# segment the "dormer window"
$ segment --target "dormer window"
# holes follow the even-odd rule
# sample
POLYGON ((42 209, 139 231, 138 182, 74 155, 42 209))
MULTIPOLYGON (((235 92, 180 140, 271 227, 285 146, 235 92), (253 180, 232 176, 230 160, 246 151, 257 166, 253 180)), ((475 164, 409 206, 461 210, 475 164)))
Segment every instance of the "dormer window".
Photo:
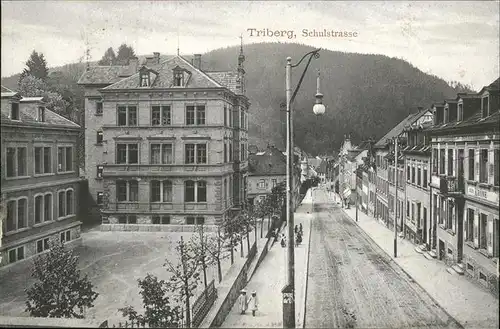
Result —
POLYGON ((149 72, 141 72, 140 77, 141 75, 140 87, 149 87, 150 85, 150 76, 149 72))
POLYGON ((45 108, 41 106, 39 107, 38 108, 38 121, 41 122, 45 122, 45 108))
POLYGON ((459 122, 463 121, 463 103, 459 104, 458 103, 457 116, 457 122, 459 122))
POLYGON ((11 117, 10 115, 11 120, 20 120, 19 117, 19 104, 17 103, 12 103, 11 106, 11 117))
POLYGON ((487 96, 482 98, 482 118, 485 118, 489 116, 489 96, 487 96))
POLYGON ((444 110, 444 119, 443 123, 445 123, 445 124, 449 122, 449 107, 445 107, 444 110))
POLYGON ((175 70, 174 73, 174 86, 179 87, 185 86, 184 85, 184 74, 183 72, 179 70, 175 70))

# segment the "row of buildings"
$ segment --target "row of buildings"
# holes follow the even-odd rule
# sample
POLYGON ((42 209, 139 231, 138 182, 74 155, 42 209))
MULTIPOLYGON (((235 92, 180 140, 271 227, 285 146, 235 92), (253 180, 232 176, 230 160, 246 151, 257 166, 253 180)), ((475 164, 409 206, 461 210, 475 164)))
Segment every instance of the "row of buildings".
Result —
POLYGON ((27 98, 2 86, 1 105, 1 210, 2 216, 0 242, 1 265, 11 264, 48 250, 49 238, 56 236, 63 241, 79 240, 82 221, 88 221, 93 214, 100 219, 102 230, 158 231, 163 230, 192 230, 194 224, 209 224, 222 223, 235 215, 246 206, 248 167, 248 123, 250 103, 245 94, 245 58, 242 47, 237 57, 237 69, 233 71, 203 71, 201 55, 195 55, 190 61, 178 55, 162 61, 159 53, 155 53, 140 64, 137 58, 131 59, 128 65, 104 66, 89 66, 78 81, 85 93, 85 159, 81 159, 77 150, 81 146, 77 135, 83 130, 80 126, 47 109, 43 98, 27 98))
POLYGON ((418 108, 378 141, 368 141, 358 146, 352 146, 348 137, 344 142, 337 162, 331 165, 330 172, 338 166, 340 193, 348 201, 392 228, 396 225, 401 236, 410 240, 416 244, 416 251, 431 259, 436 258, 446 263, 450 272, 468 275, 493 291, 498 292, 499 276, 499 189, 500 183, 499 164, 500 146, 499 79, 475 93, 461 93, 455 98, 432 104, 429 108, 418 108))

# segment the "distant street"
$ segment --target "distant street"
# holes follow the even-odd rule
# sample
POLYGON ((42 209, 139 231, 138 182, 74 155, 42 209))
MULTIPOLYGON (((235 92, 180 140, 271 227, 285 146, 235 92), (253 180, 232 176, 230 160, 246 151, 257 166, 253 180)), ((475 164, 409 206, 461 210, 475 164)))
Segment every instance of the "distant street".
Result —
POLYGON ((376 245, 364 233, 350 218, 345 215, 340 207, 328 201, 327 192, 321 188, 313 191, 314 209, 311 236, 306 313, 306 327, 351 328, 392 328, 430 326, 453 328, 459 328, 458 324, 451 318, 415 283, 376 245))

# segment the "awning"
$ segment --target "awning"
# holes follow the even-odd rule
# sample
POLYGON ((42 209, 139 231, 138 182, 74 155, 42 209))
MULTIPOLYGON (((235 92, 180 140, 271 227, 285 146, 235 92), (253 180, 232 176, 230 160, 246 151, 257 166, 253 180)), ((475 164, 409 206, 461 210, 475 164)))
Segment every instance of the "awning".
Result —
POLYGON ((345 198, 349 197, 351 193, 351 189, 349 187, 347 190, 346 188, 343 192, 343 197, 345 198))

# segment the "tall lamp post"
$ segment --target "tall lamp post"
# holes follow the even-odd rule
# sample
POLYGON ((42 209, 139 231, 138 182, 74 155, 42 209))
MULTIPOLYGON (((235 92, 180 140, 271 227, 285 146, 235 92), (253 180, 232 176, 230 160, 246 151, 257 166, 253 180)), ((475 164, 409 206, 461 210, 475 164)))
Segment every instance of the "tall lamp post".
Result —
MULTIPOLYGON (((286 72, 286 95, 287 129, 286 133, 287 137, 286 149, 287 155, 286 185, 287 193, 286 207, 287 215, 287 239, 288 243, 287 248, 287 281, 285 286, 282 290, 283 304, 283 328, 295 328, 295 285, 294 276, 295 272, 294 255, 294 193, 293 175, 294 161, 293 126, 293 112, 292 105, 301 84, 312 59, 316 59, 320 57, 319 53, 320 49, 316 49, 304 55, 297 64, 293 65, 291 57, 287 57, 286 72), (292 86, 291 77, 292 69, 298 66, 308 56, 307 64, 299 80, 298 84, 292 94, 292 86)), ((313 112, 317 115, 322 115, 325 111, 325 107, 322 103, 323 94, 320 91, 320 80, 318 71, 317 84, 316 103, 313 107, 313 112)))

